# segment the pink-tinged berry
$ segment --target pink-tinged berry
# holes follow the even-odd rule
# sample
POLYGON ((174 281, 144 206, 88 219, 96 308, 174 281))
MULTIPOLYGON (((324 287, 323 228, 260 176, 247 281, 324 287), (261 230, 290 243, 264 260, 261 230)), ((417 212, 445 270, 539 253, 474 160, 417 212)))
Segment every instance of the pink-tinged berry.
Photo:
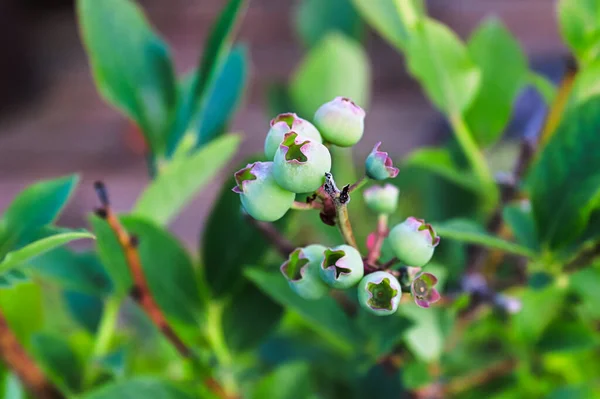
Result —
POLYGON ((270 121, 270 129, 265 140, 264 147, 265 156, 270 160, 274 159, 275 154, 284 138, 285 134, 293 131, 300 135, 322 144, 322 138, 319 132, 315 126, 306 120, 299 117, 294 113, 285 113, 277 116, 270 121))
POLYGON ((437 279, 432 273, 421 273, 415 277, 411 285, 411 292, 417 305, 424 308, 428 308, 432 304, 440 300, 441 297, 439 293, 434 287, 437 283, 437 279))
POLYGON ((319 268, 324 256, 326 247, 316 244, 302 248, 298 248, 290 254, 288 260, 282 264, 280 270, 288 282, 292 290, 305 299, 318 299, 324 296, 330 288, 320 279, 319 268))
POLYGON ((370 187, 363 192, 365 202, 368 208, 375 213, 380 214, 391 214, 395 212, 398 204, 399 190, 395 185, 387 184, 384 186, 374 186, 370 187))
POLYGON ((336 97, 335 99, 322 105, 316 112, 314 117, 314 121, 324 139, 333 144, 342 147, 349 147, 355 145, 362 137, 364 130, 364 123, 365 113, 363 109, 348 98, 342 97, 336 97))
POLYGON ((295 194, 282 188, 278 185, 273 177, 273 162, 255 162, 238 171, 234 174, 237 185, 232 190, 240 195, 241 202, 244 209, 249 215, 258 220, 271 222, 280 219, 290 209, 295 198, 295 194))
POLYGON ((330 249, 326 249, 324 253, 324 258, 321 263, 319 270, 322 278, 328 285, 334 288, 343 289, 351 287, 355 285, 360 281, 364 274, 363 260, 359 252, 354 248, 348 245, 341 245, 330 249))
POLYGON ((358 297, 360 305, 365 309, 371 313, 379 316, 390 315, 396 312, 401 298, 402 292, 401 287, 397 279, 389 273, 382 271, 378 271, 367 275, 361 280, 358 286, 358 297))
POLYGON ((404 222, 397 225, 391 230, 387 239, 396 256, 405 264, 413 266, 421 267, 428 263, 433 255, 435 247, 439 244, 440 239, 430 224, 426 224, 423 220, 417 219, 413 217, 409 217, 404 222))
POLYGON ((378 142, 368 156, 365 163, 366 173, 369 178, 376 180, 383 180, 396 177, 399 173, 399 169, 393 166, 393 160, 389 157, 387 152, 380 151, 381 142, 378 142))

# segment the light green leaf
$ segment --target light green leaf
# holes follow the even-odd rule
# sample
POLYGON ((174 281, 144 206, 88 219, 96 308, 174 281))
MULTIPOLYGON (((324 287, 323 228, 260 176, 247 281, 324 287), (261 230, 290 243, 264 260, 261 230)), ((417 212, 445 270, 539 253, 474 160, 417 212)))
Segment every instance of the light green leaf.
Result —
POLYGON ((438 360, 443 350, 444 338, 440 321, 439 308, 434 308, 424 309, 411 302, 400 307, 398 312, 402 315, 412 320, 414 324, 408 330, 404 336, 406 344, 418 359, 427 362, 438 360))
POLYGON ((186 393, 170 383, 158 379, 147 377, 138 377, 132 379, 120 381, 112 384, 105 385, 96 390, 92 391, 81 396, 81 399, 137 399, 141 398, 148 399, 191 399, 195 397, 186 393))
POLYGON ((600 1, 596 0, 560 0, 558 4, 558 17, 560 30, 564 40, 577 57, 580 63, 587 64, 597 59, 600 49, 600 1))
POLYGON ((600 205, 600 157, 595 149, 600 148, 600 112, 600 97, 596 97, 573 108, 565 115, 557 129, 531 168, 528 177, 528 185, 534 218, 536 222, 540 243, 554 249, 564 246, 578 238, 585 229, 591 215, 600 205))
POLYGON ((353 39, 360 40, 363 32, 363 25, 352 4, 351 0, 303 0, 299 4, 295 14, 295 20, 296 30, 305 45, 309 48, 319 42, 321 38, 334 31, 340 32, 353 39))
POLYGON ((87 238, 93 239, 94 237, 91 233, 83 231, 74 231, 70 232, 65 232, 56 234, 31 243, 20 249, 8 253, 0 264, 0 275, 14 268, 25 264, 29 261, 38 256, 53 249, 66 244, 72 241, 87 238))
POLYGON ((160 225, 165 225, 169 223, 204 185, 208 183, 232 158, 240 143, 240 136, 232 134, 218 138, 189 156, 175 159, 166 165, 157 178, 149 184, 136 203, 133 214, 146 218, 160 225))
POLYGON ((506 252, 531 258, 536 257, 536 253, 528 248, 496 237, 489 234, 480 226, 474 222, 464 219, 454 219, 446 222, 434 225, 435 230, 442 240, 446 239, 469 243, 500 250, 506 252))
POLYGON ((7 290, 0 290, 0 307, 9 324, 21 343, 27 346, 30 341, 30 337, 35 333, 40 331, 44 325, 44 311, 41 285, 30 282, 25 282, 14 286, 7 290), (22 316, 27 315, 27 317, 22 316))
POLYGON ((477 94, 481 80, 481 72, 472 60, 465 46, 455 34, 446 26, 432 19, 423 19, 416 27, 407 46, 408 67, 412 75, 419 80, 431 101, 442 111, 448 115, 459 114, 468 108, 477 94))
POLYGON ((77 7, 82 37, 86 48, 96 84, 99 91, 107 101, 119 109, 139 125, 154 155, 163 155, 169 130, 173 121, 177 97, 175 77, 167 46, 153 31, 140 8, 132 0, 78 0, 77 7))
POLYGON ((600 96, 600 60, 591 63, 582 70, 577 73, 571 95, 573 105, 581 104, 594 97, 600 96))
POLYGON ((427 170, 459 186, 476 193, 481 192, 481 186, 473 176, 467 171, 460 170, 452 158, 452 156, 448 150, 443 148, 430 148, 424 147, 411 152, 403 161, 404 168, 408 168, 412 167, 427 170))
POLYGON ((310 373, 310 369, 306 363, 293 363, 282 365, 274 371, 266 376, 260 381, 256 385, 251 396, 252 399, 305 399, 310 398, 314 390, 311 379, 310 373))
POLYGON ((326 36, 316 45, 310 51, 295 72, 290 83, 289 93, 293 103, 297 108, 301 116, 310 119, 317 109, 324 103, 329 101, 338 96, 348 97, 365 109, 368 104, 370 92, 371 75, 369 62, 365 51, 359 43, 338 33, 331 33, 326 36))
POLYGON ((6 399, 25 399, 26 395, 25 390, 20 380, 15 374, 11 373, 6 373, 3 377, 2 385, 0 388, 0 392, 2 393, 2 397, 6 399))
POLYGON ((518 42, 498 19, 489 19, 480 26, 472 36, 468 44, 469 53, 473 60, 481 70, 481 83, 476 96, 466 113, 465 118, 477 142, 484 146, 489 146, 498 140, 510 119, 513 103, 526 81, 528 70, 527 59, 518 42))
POLYGON ((541 95, 545 103, 548 105, 552 104, 556 96, 557 90, 553 82, 546 77, 538 73, 530 71, 527 78, 529 84, 535 88, 541 95))
POLYGON ((536 342, 551 322, 555 319, 562 309, 565 291, 553 284, 538 290, 531 289, 525 290, 521 298, 522 306, 521 311, 517 313, 513 316, 513 331, 516 337, 521 341, 527 344, 531 344, 536 342))

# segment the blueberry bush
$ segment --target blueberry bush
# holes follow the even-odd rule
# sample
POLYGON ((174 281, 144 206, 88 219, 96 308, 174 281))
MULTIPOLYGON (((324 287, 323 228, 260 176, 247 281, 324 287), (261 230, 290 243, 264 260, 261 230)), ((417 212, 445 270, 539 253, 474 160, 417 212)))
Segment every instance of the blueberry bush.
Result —
MULTIPOLYGON (((304 0, 297 3, 292 23, 306 52, 287 82, 273 81, 266 90, 268 120, 264 129, 264 151, 231 168, 242 135, 227 133, 248 81, 249 49, 236 42, 236 32, 248 6, 248 0, 228 0, 211 27, 196 69, 177 77, 169 49, 133 0, 76 0, 81 35, 99 94, 138 127, 146 142, 149 181, 130 212, 118 215, 111 206, 109 180, 79 189, 96 192, 98 208, 90 213, 88 229, 67 229, 55 223, 78 183, 78 175, 35 183, 18 195, 0 217, 0 389, 4 398, 290 399, 323 398, 594 398, 600 396, 600 103, 597 87, 600 80, 600 0, 559 0, 556 7, 560 32, 572 54, 558 87, 532 69, 518 42, 498 19, 485 20, 465 41, 429 15, 423 0, 304 0), (419 148, 402 158, 384 151, 390 147, 369 126, 371 67, 362 42, 371 28, 400 53, 410 74, 453 132, 440 146, 419 148), (187 248, 169 230, 169 223, 220 171, 229 176, 201 230, 198 249, 187 248), (531 115, 518 138, 502 139, 513 116, 514 102, 525 89, 534 92, 545 116, 531 115), (370 153, 361 155, 353 149, 364 137, 377 143, 370 153), (500 165, 494 158, 500 151, 511 162, 500 165)), ((402 126, 392 128, 395 135, 410 134, 402 126)))

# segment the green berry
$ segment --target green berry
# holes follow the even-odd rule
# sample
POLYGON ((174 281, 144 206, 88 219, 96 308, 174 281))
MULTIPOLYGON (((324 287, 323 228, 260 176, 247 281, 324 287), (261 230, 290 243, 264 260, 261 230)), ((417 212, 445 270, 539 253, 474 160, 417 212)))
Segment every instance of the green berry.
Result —
POLYGON ((361 280, 358 286, 358 297, 360 305, 366 310, 371 313, 380 316, 389 315, 396 312, 401 298, 402 292, 401 287, 397 279, 389 273, 382 271, 378 271, 367 275, 361 280))
POLYGON ((381 146, 381 142, 378 142, 368 156, 365 162, 366 173, 369 178, 376 180, 384 180, 388 178, 393 178, 397 176, 399 172, 399 169, 393 166, 393 163, 387 152, 379 151, 379 147, 381 146))
POLYGON ((284 139, 276 153, 273 163, 274 163, 273 174, 276 181, 283 189, 297 193, 308 193, 316 190, 324 183, 325 173, 329 172, 331 168, 331 157, 329 151, 323 144, 298 135, 295 131, 285 134, 284 139))
POLYGON ((240 195, 242 206, 249 215, 258 220, 271 222, 280 219, 290 209, 295 198, 295 194, 284 189, 278 185, 273 177, 273 162, 256 162, 248 165, 234 174, 237 185, 232 190, 240 195))
POLYGON ((395 212, 398 204, 399 190, 395 185, 387 184, 384 186, 373 186, 365 190, 363 194, 365 202, 368 208, 375 213, 388 215, 395 212))
POLYGON ((439 244, 440 238, 436 234, 431 225, 426 223, 422 220, 412 217, 408 217, 404 222, 397 225, 391 230, 388 237, 388 241, 395 254, 400 260, 408 265, 421 267, 427 264, 433 255, 435 247, 439 244))
POLYGON ((271 161, 274 157, 276 152, 284 138, 284 135, 292 131, 319 143, 322 143, 322 138, 315 126, 306 120, 299 117, 294 113, 285 113, 279 115, 270 121, 270 129, 265 140, 264 147, 265 156, 271 161))
POLYGON ((335 145, 342 147, 349 147, 355 145, 362 137, 364 130, 364 123, 365 113, 363 109, 348 98, 338 97, 333 100, 322 105, 316 112, 314 117, 314 121, 324 139, 335 145))
POLYGON ((324 258, 321 263, 320 268, 321 277, 327 284, 334 288, 343 289, 351 287, 357 284, 364 275, 364 269, 362 257, 356 249, 348 245, 341 245, 330 249, 326 249, 324 253, 324 258))
POLYGON ((298 248, 290 254, 288 260, 282 264, 280 269, 285 278, 287 279, 292 290, 305 299, 318 299, 324 296, 328 292, 329 288, 321 279, 319 273, 319 268, 324 256, 325 247, 321 245, 315 244, 302 248, 298 248))

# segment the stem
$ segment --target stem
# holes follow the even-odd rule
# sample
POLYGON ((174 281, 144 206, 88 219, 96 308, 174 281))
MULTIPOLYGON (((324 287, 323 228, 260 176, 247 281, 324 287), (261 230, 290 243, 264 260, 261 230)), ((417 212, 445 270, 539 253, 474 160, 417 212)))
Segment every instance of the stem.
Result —
POLYGON ((460 145, 472 168, 479 180, 486 185, 490 185, 493 184, 494 180, 487 163, 483 155, 473 137, 467 125, 459 114, 452 114, 449 118, 457 140, 460 145))
POLYGON ((292 204, 291 209, 298 210, 308 210, 321 209, 323 205, 317 202, 313 201, 309 203, 305 203, 297 201, 294 201, 292 204))
POLYGON ((223 388, 228 396, 233 395, 235 396, 238 390, 237 382, 234 374, 231 369, 233 365, 233 359, 225 340, 223 333, 222 324, 223 304, 213 302, 208 308, 207 313, 207 321, 205 329, 206 337, 211 346, 213 352, 220 366, 225 369, 222 380, 223 388))
POLYGON ((381 255, 381 249, 383 242, 385 238, 388 234, 388 216, 385 214, 380 214, 378 217, 377 229, 375 233, 376 238, 373 247, 369 252, 367 259, 367 264, 374 266, 381 255))
POLYGON ((91 387, 97 375, 97 370, 95 366, 95 361, 100 358, 106 355, 109 349, 116 327, 121 303, 121 299, 115 296, 113 296, 105 301, 102 317, 92 351, 90 363, 85 371, 84 380, 84 387, 91 387))
POLYGON ((367 176, 363 176, 362 178, 355 183, 350 186, 349 191, 350 192, 352 192, 361 188, 366 184, 367 184, 369 180, 367 176))
POLYGON ((346 244, 350 245, 355 248, 358 249, 357 243, 354 236, 351 224, 349 217, 348 209, 346 204, 342 204, 336 201, 336 207, 337 225, 340 232, 346 244))
POLYGON ((399 262, 399 260, 396 256, 385 263, 381 265, 381 269, 384 270, 386 270, 390 268, 395 264, 399 262))
POLYGON ((296 247, 281 234, 275 227, 272 223, 265 222, 259 221, 247 215, 248 222, 254 226, 275 248, 283 258, 287 258, 290 253, 294 251, 296 247))

